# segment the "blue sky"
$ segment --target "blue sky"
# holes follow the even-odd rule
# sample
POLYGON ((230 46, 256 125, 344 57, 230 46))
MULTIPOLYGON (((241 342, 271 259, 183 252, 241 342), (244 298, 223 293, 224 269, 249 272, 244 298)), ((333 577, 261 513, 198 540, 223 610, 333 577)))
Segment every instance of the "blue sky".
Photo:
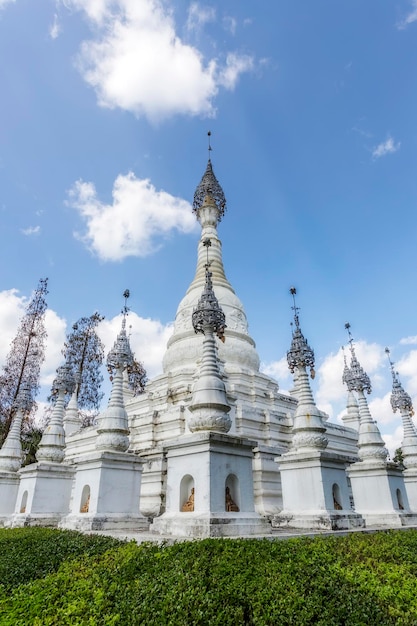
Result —
POLYGON ((189 206, 207 161, 207 130, 212 130, 213 167, 228 199, 228 211, 220 226, 226 273, 245 306, 253 336, 266 370, 277 375, 283 390, 292 386, 282 359, 290 343, 291 300, 288 287, 297 286, 302 328, 316 354, 318 375, 313 387, 319 404, 337 418, 343 407, 340 346, 347 341, 343 323, 349 319, 358 347, 358 356, 373 380, 371 409, 391 447, 400 440, 399 419, 389 409, 390 376, 383 348, 388 345, 405 387, 417 401, 416 254, 417 220, 417 0, 402 0, 238 2, 231 0, 206 3, 181 0, 0 0, 0 322, 0 361, 4 359, 24 304, 40 277, 49 276, 48 351, 43 373, 44 393, 51 382, 67 327, 80 317, 98 310, 107 317, 102 332, 108 344, 118 329, 123 289, 130 288, 132 343, 151 374, 157 373, 176 308, 194 274, 198 233, 189 206))

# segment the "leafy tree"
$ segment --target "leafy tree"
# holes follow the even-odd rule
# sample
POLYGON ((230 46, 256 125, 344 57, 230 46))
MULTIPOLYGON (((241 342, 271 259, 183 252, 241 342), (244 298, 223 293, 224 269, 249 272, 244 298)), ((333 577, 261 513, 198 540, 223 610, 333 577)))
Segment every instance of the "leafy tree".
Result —
POLYGON ((36 462, 36 455, 43 432, 43 429, 36 425, 32 423, 28 425, 28 427, 23 429, 22 434, 22 448, 23 458, 22 467, 36 462))
POLYGON ((128 385, 134 396, 136 396, 144 392, 145 387, 147 380, 147 376, 146 371, 142 363, 138 361, 133 357, 132 363, 127 366, 128 385))
POLYGON ((29 391, 28 402, 28 420, 33 415, 37 407, 35 398, 39 390, 40 367, 44 360, 45 356, 44 348, 47 335, 44 324, 45 313, 47 308, 47 304, 45 298, 48 292, 47 285, 48 279, 41 279, 27 307, 26 312, 20 323, 16 336, 13 341, 0 377, 0 415, 1 435, 2 441, 6 437, 14 414, 14 403, 21 388, 25 386, 29 391))
POLYGON ((393 460, 393 461, 397 463, 402 467, 404 467, 404 463, 403 452, 401 447, 400 447, 395 450, 395 454, 393 460))
POLYGON ((63 352, 66 364, 70 366, 77 384, 77 397, 82 419, 84 424, 92 422, 98 413, 100 404, 103 394, 100 389, 103 378, 101 371, 104 355, 104 347, 96 331, 98 324, 105 318, 96 312, 89 317, 81 317, 72 327, 72 331, 68 334, 63 352))

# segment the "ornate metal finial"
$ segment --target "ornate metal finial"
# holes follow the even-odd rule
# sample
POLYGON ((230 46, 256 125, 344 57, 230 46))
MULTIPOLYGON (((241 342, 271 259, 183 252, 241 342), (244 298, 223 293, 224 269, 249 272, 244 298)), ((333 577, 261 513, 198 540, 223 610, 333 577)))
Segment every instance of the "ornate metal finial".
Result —
POLYGON ((72 394, 75 388, 76 381, 75 381, 70 365, 64 365, 57 368, 57 374, 52 386, 52 395, 56 395, 61 391, 72 394))
POLYGON ((127 301, 130 296, 130 292, 129 289, 127 289, 123 292, 123 296, 125 300, 125 303, 122 312, 123 313, 127 314, 130 309, 129 309, 127 305, 127 301))
POLYGON ((206 196, 210 194, 216 205, 219 213, 218 220, 219 222, 222 218, 226 210, 226 199, 223 190, 214 174, 212 167, 210 155, 212 150, 210 138, 211 138, 211 130, 208 133, 208 146, 209 156, 206 170, 194 194, 193 207, 193 211, 197 216, 206 196))
POLYGON ((356 357, 352 335, 350 330, 351 326, 349 322, 345 323, 345 328, 348 332, 351 356, 350 368, 345 368, 343 376, 343 382, 346 384, 349 391, 366 391, 369 395, 371 392, 371 383, 369 377, 360 364, 356 357))
POLYGON ((203 245, 206 249, 207 257, 205 266, 210 266, 209 255, 209 246, 210 248, 212 244, 210 238, 209 239, 208 237, 203 240, 203 245))
POLYGON ((293 305, 291 308, 294 312, 294 319, 296 327, 299 327, 299 316, 298 314, 300 310, 300 308, 296 306, 295 296, 297 292, 297 291, 295 287, 291 287, 290 290, 290 294, 292 295, 293 299, 293 305))
POLYGON ((314 352, 301 332, 299 321, 299 307, 296 306, 295 297, 297 292, 295 287, 290 287, 290 293, 293 298, 293 306, 291 307, 294 312, 294 317, 295 329, 292 330, 292 338, 291 347, 287 354, 287 360, 290 371, 293 373, 297 367, 310 368, 310 375, 313 380, 315 376, 314 364, 315 364, 314 352))
POLYGON ((412 402, 411 398, 408 393, 404 390, 399 380, 399 374, 394 369, 394 362, 391 361, 390 356, 390 351, 387 346, 385 349, 390 366, 392 377, 393 382, 392 387, 392 392, 390 400, 391 406, 394 413, 399 409, 404 409, 409 411, 410 415, 414 415, 414 411, 412 402))
POLYGON ((126 318, 130 310, 130 309, 127 305, 128 298, 130 297, 130 293, 129 289, 126 289, 123 293, 124 301, 125 299, 124 305, 121 311, 121 312, 123 316, 122 325, 122 329, 124 329, 126 325, 126 318))
POLYGON ((123 294, 125 301, 124 307, 122 308, 121 312, 123 316, 121 332, 119 334, 112 348, 109 352, 107 358, 107 368, 110 374, 110 378, 112 381, 115 369, 128 367, 133 363, 134 357, 130 347, 129 340, 126 333, 126 318, 130 309, 127 305, 127 301, 130 296, 130 292, 127 288, 123 294))
POLYGON ((205 265, 205 284, 203 292, 199 300, 197 305, 192 314, 192 323, 196 333, 200 332, 204 334, 206 327, 211 327, 212 331, 224 342, 225 338, 224 333, 226 327, 225 320, 225 315, 219 304, 214 292, 211 278, 213 273, 209 271, 210 263, 208 256, 209 247, 211 246, 210 238, 206 238, 203 243, 207 250, 207 262, 205 265))

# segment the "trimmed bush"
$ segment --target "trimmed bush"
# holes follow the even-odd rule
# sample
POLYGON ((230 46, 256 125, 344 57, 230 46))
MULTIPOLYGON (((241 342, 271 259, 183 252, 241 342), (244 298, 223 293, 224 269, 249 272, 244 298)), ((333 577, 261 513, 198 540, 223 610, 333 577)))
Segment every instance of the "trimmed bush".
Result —
POLYGON ((38 578, 42 578, 48 574, 57 570, 64 561, 84 555, 94 555, 101 554, 112 547, 119 546, 124 543, 111 537, 96 535, 86 535, 73 531, 62 531, 51 529, 34 527, 34 528, 0 529, 0 590, 9 591, 14 587, 38 578))
POLYGON ((366 534, 358 533, 343 537, 300 538, 287 540, 203 540, 166 546, 130 543, 113 547, 99 554, 92 549, 76 559, 64 560, 58 570, 15 587, 10 595, 3 594, 0 605, 0 624, 7 626, 87 625, 92 626, 166 625, 175 626, 223 626, 254 625, 258 626, 319 625, 323 626, 398 625, 410 626, 417 623, 417 531, 409 530, 366 534))

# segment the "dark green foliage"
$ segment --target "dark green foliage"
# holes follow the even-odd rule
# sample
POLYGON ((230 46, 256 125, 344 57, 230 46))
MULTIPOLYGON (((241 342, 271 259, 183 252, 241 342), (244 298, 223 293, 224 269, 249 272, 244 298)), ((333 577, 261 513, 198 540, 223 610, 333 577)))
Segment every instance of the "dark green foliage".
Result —
POLYGON ((393 460, 395 462, 399 464, 401 468, 404 468, 404 465, 403 452, 401 447, 400 447, 395 450, 395 454, 393 460))
POLYGON ((30 465, 36 462, 36 455, 43 432, 41 428, 36 427, 32 422, 28 427, 24 428, 21 435, 23 458, 22 466, 30 465))
POLYGON ((72 531, 59 531, 54 529, 40 528, 21 528, 17 529, 0 529, 0 590, 9 592, 13 588, 56 571, 63 562, 83 555, 87 556, 100 554, 112 547, 119 546, 123 543, 113 538, 99 535, 85 535, 72 531))
MULTIPOLYGON (((324 626, 397 625, 411 626, 417 622, 417 531, 410 530, 371 534, 358 533, 343 537, 300 538, 288 540, 208 540, 163 546, 131 543, 105 551, 92 549, 76 560, 64 560, 64 555, 77 556, 81 550, 81 542, 73 552, 66 547, 60 548, 53 566, 36 575, 22 576, 19 582, 34 579, 28 584, 15 586, 10 596, 4 594, 0 603, 0 622, 2 626, 37 625, 87 625, 91 626, 114 625, 226 626, 253 625, 259 626, 318 625, 324 626), (57 571, 44 576, 46 572, 56 569, 60 559, 64 562, 57 571)), ((29 529, 24 548, 16 548, 16 540, 11 543, 17 551, 7 557, 8 547, 0 543, 0 580, 8 580, 8 590, 18 583, 6 573, 19 557, 23 561, 19 566, 25 573, 27 561, 36 572, 36 562, 42 563, 60 533, 45 541, 45 546, 30 546, 29 529)))

